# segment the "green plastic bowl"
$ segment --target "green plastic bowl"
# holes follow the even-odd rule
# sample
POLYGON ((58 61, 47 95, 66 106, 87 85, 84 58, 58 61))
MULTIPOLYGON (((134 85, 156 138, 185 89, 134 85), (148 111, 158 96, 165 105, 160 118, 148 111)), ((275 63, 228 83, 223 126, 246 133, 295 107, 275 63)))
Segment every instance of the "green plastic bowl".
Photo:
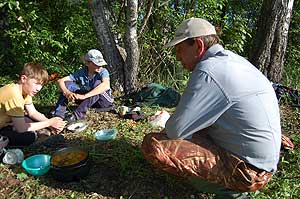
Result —
POLYGON ((50 167, 50 162, 51 156, 46 154, 37 154, 39 155, 34 155, 29 157, 22 162, 22 167, 30 174, 34 176, 40 176, 45 174, 49 171, 50 167))
POLYGON ((103 130, 99 130, 95 132, 95 136, 97 140, 104 141, 111 140, 115 138, 117 134, 118 133, 116 129, 105 129, 103 130))

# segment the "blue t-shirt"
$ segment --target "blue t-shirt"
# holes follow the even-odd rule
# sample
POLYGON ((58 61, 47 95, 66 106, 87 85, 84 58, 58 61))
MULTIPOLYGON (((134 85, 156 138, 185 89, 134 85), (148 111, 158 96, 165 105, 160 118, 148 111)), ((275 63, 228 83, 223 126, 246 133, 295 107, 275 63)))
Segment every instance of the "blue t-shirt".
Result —
MULTIPOLYGON (((69 78, 79 86, 81 91, 82 90, 88 92, 94 88, 101 83, 102 83, 104 77, 109 79, 109 73, 107 69, 106 68, 102 68, 102 70, 98 73, 94 74, 94 75, 91 79, 89 76, 88 71, 86 67, 85 67, 81 69, 80 69, 69 75, 69 78)), ((108 91, 111 92, 111 90, 108 91)))

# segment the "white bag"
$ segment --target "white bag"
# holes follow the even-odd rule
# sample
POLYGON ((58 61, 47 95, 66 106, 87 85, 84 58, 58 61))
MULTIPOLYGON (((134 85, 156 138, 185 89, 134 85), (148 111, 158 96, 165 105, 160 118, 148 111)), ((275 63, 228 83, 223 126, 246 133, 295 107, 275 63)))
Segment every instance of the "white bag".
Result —
POLYGON ((154 126, 158 126, 164 128, 165 128, 165 125, 170 116, 170 115, 167 111, 163 110, 161 111, 157 111, 154 115, 150 117, 150 121, 149 122, 154 126))

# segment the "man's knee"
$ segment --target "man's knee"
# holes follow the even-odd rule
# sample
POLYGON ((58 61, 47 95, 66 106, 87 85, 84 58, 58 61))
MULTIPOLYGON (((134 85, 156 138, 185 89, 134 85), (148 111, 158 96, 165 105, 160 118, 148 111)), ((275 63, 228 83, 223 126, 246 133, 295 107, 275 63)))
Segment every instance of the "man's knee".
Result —
POLYGON ((149 151, 153 151, 150 149, 154 146, 152 146, 152 142, 151 141, 153 137, 153 133, 148 133, 150 134, 145 135, 142 142, 141 148, 144 155, 145 156, 151 152, 149 151))

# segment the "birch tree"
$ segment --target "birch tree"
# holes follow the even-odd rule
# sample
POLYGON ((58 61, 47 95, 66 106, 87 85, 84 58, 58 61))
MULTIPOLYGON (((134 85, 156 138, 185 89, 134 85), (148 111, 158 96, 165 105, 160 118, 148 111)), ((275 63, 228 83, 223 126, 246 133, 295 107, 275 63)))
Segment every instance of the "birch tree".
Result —
POLYGON ((135 91, 137 87, 137 78, 139 67, 139 54, 140 56, 139 50, 137 34, 137 28, 138 6, 138 0, 128 0, 126 8, 126 21, 127 21, 126 25, 125 44, 127 55, 125 65, 125 83, 126 93, 131 93, 135 91))
POLYGON ((138 0, 132 0, 124 1, 125 8, 126 24, 126 30, 124 39, 125 43, 125 50, 116 44, 116 37, 113 33, 110 26, 111 18, 111 12, 106 5, 107 2, 104 0, 91 0, 89 3, 91 11, 93 18, 94 25, 104 53, 110 71, 111 72, 112 86, 120 92, 125 91, 126 94, 133 92, 137 89, 137 77, 139 69, 139 48, 137 38, 137 29, 138 7, 138 0))
POLYGON ((125 80, 124 73, 124 61, 118 49, 116 44, 115 37, 113 34, 109 25, 109 16, 107 15, 108 11, 104 0, 90 0, 89 3, 90 8, 93 19, 93 21, 97 34, 98 38, 100 41, 102 49, 101 49, 105 57, 105 59, 108 64, 108 69, 109 69, 112 81, 112 87, 120 92, 124 91, 124 84, 125 80))

